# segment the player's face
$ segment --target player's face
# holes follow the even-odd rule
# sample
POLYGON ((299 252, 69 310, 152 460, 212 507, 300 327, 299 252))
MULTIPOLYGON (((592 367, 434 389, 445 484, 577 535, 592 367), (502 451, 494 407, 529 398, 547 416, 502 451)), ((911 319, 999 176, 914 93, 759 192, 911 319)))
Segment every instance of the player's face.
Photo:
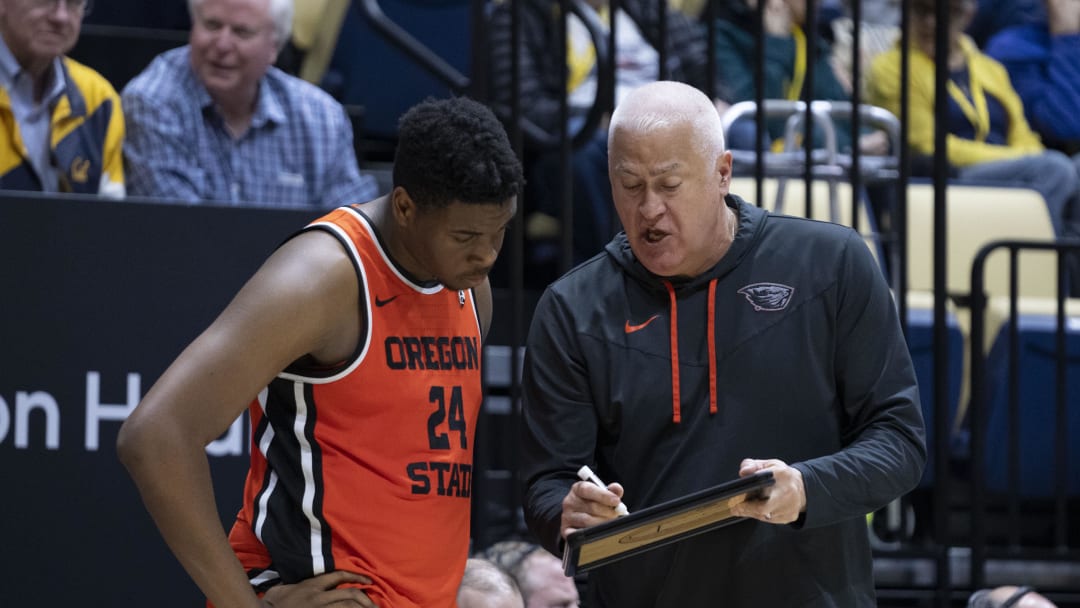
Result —
POLYGON ((29 69, 44 67, 47 63, 71 50, 78 38, 86 4, 84 0, 0 0, 0 33, 11 52, 23 67, 29 69))
POLYGON ((427 209, 417 212, 414 222, 413 256, 429 275, 451 289, 465 289, 478 286, 484 281, 491 270, 502 246, 507 227, 516 210, 516 198, 500 204, 482 204, 454 202, 444 208, 427 209))
POLYGON ((731 171, 731 154, 725 151, 715 162, 691 142, 695 142, 692 124, 684 123, 644 133, 621 127, 612 133, 609 164, 610 178, 616 210, 636 258, 651 272, 662 277, 696 276, 709 268, 719 259, 724 241, 720 236, 725 213, 723 201, 731 171))
POLYGON ((203 0, 195 6, 190 37, 192 69, 215 100, 254 98, 259 81, 276 59, 277 51, 276 37, 270 12, 270 0, 203 0))

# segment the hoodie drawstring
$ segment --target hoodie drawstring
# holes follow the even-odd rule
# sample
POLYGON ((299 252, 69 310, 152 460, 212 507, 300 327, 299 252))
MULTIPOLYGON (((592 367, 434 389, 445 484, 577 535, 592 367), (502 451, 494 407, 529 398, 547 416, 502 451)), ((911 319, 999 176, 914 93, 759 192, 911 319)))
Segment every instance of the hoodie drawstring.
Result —
POLYGON ((669 332, 670 336, 671 366, 672 394, 673 423, 677 424, 681 422, 681 404, 678 343, 677 306, 675 291, 671 281, 663 281, 669 295, 670 309, 670 325, 669 332))
POLYGON ((708 347, 709 395, 710 403, 709 408, 710 414, 717 414, 717 381, 716 358, 715 329, 715 296, 717 279, 713 278, 709 284, 707 311, 707 333, 708 347))
MULTIPOLYGON (((670 326, 669 331, 670 339, 672 394, 673 423, 677 424, 681 422, 681 400, 679 364, 677 302, 674 286, 666 279, 663 283, 668 291, 670 307, 670 326)), ((715 328, 715 296, 717 279, 713 278, 709 284, 707 311, 708 368, 709 376, 709 414, 717 414, 717 386, 715 328)))

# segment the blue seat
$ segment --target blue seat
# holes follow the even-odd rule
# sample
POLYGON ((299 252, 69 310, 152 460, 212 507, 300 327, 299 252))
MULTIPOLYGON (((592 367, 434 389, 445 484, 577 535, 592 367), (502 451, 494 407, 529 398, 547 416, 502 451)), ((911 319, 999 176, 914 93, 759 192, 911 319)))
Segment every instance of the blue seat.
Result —
MULTIPOLYGON (((986 467, 988 488, 995 493, 1008 491, 1008 443, 1010 430, 1019 434, 1019 493, 1027 498, 1048 498, 1054 496, 1056 485, 1055 455, 1057 382, 1056 375, 1056 317, 1051 314, 1021 313, 1018 322, 1018 361, 1019 429, 1010 429, 1009 414, 1009 322, 1002 323, 988 356, 986 369, 987 419, 986 467)), ((1080 370, 1080 317, 1066 318, 1066 358, 1067 460, 1066 493, 1071 496, 1080 496, 1080 370)))
MULTIPOLYGON (((410 107, 428 97, 442 98, 452 94, 450 87, 418 64, 371 26, 363 15, 358 2, 353 2, 343 20, 338 42, 323 84, 345 104, 363 106, 363 133, 357 133, 362 137, 396 141, 398 118, 410 107)), ((403 0, 381 0, 380 6, 389 18, 446 62, 463 74, 469 74, 471 57, 470 4, 468 0, 445 0, 422 2, 403 0)))
MULTIPOLYGON (((931 485, 934 479, 934 462, 936 433, 934 427, 935 412, 933 338, 933 308, 912 303, 908 310, 908 345, 918 382, 922 412, 926 428, 928 458, 920 486, 925 487, 931 485)), ((965 340, 955 315, 951 311, 947 311, 946 321, 948 369, 948 398, 947 409, 951 432, 948 438, 951 454, 957 454, 963 451, 963 437, 955 433, 955 425, 965 370, 964 358, 965 340)))

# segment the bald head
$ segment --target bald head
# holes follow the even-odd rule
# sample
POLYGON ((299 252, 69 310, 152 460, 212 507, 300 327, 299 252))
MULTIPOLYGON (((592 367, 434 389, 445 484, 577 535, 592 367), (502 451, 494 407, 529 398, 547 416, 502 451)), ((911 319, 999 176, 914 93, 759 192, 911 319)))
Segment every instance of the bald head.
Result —
POLYGON ((521 593, 512 577, 497 565, 485 559, 468 558, 457 596, 457 603, 460 608, 525 608, 521 593))
POLYGON ((611 117, 609 129, 609 147, 617 131, 623 130, 636 134, 643 135, 685 124, 690 125, 693 135, 692 145, 711 163, 724 151, 723 128, 719 114, 713 102, 701 91, 683 83, 671 81, 656 81, 642 86, 632 91, 616 108, 611 117))

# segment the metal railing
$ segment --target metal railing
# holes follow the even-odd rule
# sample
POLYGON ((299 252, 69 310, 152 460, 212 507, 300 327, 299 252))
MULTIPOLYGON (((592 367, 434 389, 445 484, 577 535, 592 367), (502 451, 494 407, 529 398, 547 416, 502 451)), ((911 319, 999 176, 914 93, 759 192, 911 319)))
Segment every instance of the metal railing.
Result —
POLYGON ((984 246, 975 257, 971 272, 971 399, 968 408, 971 433, 971 586, 977 589, 987 584, 989 566, 994 559, 1030 562, 1073 562, 1073 569, 1058 573, 1058 580, 1041 583, 1039 589, 1049 592, 1057 581, 1057 592, 1071 593, 1075 602, 1080 591, 1080 543, 1075 522, 1080 512, 1080 485, 1075 479, 1080 460, 1075 453, 1070 459, 1070 419, 1080 420, 1080 312, 1079 301, 1069 301, 1070 283, 1078 280, 1070 266, 1080 260, 1080 240, 1052 241, 995 241, 984 246), (1037 251, 1054 252, 1057 259, 1057 290, 1054 299, 1023 299, 1019 289, 1020 255, 1037 251), (1044 402, 1046 385, 1021 384, 1025 364, 1030 372, 1039 363, 1021 349, 1022 326, 1040 316, 1051 322, 1038 331, 1053 345, 1045 360, 1053 360, 1053 372, 1039 377, 1051 376, 1052 405, 1044 402), (1032 438, 1031 429, 1040 424, 1052 429, 1052 458, 1048 463, 1039 458, 1038 468, 1054 470, 1047 489, 1022 482, 1023 475, 1032 473, 1022 465, 1022 451, 1046 448, 1021 441, 1032 438), (995 391, 989 389, 987 341, 988 309, 994 297, 1007 299, 1007 314, 1002 323, 1003 331, 995 338, 993 354, 1007 359, 1003 370, 998 365, 995 391), (1005 453, 1005 485, 993 494, 988 483, 988 438, 991 415, 995 416, 996 430, 1005 435, 1005 444, 992 447, 1005 453), (986 295, 986 267, 989 256, 1000 249, 1009 252, 1009 295, 986 295), (987 523, 993 503, 1004 502, 1004 517, 993 531, 987 523), (1038 518, 1047 530, 1043 538, 1025 538, 1032 517, 1038 518), (1052 419, 1045 419, 1046 409, 1052 410, 1052 419))

